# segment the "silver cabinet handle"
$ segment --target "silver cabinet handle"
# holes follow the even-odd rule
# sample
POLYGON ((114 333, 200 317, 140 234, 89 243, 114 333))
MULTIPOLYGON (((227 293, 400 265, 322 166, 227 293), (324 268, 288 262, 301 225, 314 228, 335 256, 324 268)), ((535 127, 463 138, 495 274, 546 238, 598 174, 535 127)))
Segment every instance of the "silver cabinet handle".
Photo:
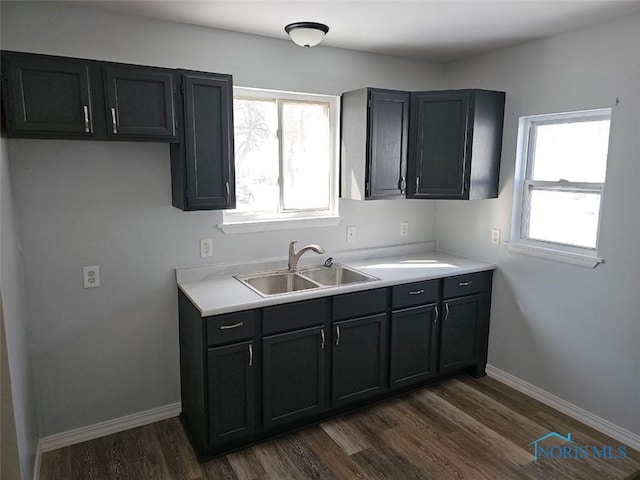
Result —
POLYGON ((416 177, 416 193, 420 192, 419 191, 420 181, 420 177, 416 177))
POLYGON ((410 295, 419 295, 423 293, 424 293, 424 289, 419 289, 421 290, 414 291, 410 291, 409 294, 410 295))
POLYGON ((248 366, 251 367, 252 367, 253 363, 253 351, 252 344, 250 344, 248 345, 249 353, 249 362, 248 366))
POLYGON ((445 304, 445 315, 444 320, 447 320, 449 315, 449 305, 446 301, 445 304))
POLYGON ((439 316, 439 312, 438 307, 436 304, 434 311, 434 324, 437 323, 438 318, 439 316))
POLYGON ((459 286, 468 286, 472 284, 472 281, 469 281, 465 282, 459 282, 459 286))
POLYGON ((117 134, 117 123, 116 110, 115 108, 111 108, 112 124, 112 126, 113 134, 117 134))
POLYGON ((88 106, 89 105, 84 105, 83 108, 83 114, 85 131, 86 133, 90 133, 89 113, 88 106))
POLYGON ((403 175, 400 179, 400 186, 401 194, 403 194, 405 193, 406 185, 406 180, 404 176, 403 175))
POLYGON ((232 329, 240 327, 244 325, 243 321, 238 323, 230 325, 224 325, 220 326, 220 330, 232 329))
POLYGON ((324 350, 325 346, 325 334, 324 329, 321 329, 321 349, 324 350))
POLYGON ((230 186, 229 182, 225 182, 226 196, 226 202, 229 203, 230 203, 230 186))
POLYGON ((340 326, 338 325, 336 325, 336 341, 335 345, 338 346, 340 341, 340 326))

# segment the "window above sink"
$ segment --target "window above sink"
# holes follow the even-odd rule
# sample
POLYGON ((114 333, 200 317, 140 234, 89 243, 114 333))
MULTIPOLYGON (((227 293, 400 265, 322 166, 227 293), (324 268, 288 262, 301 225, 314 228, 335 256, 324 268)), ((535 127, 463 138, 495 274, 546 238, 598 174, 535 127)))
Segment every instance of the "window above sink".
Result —
POLYGON ((236 169, 236 209, 223 212, 223 223, 218 226, 226 233, 272 230, 294 226, 308 227, 310 222, 320 221, 318 226, 327 226, 327 219, 338 224, 337 158, 339 118, 339 97, 333 96, 241 88, 234 88, 234 97, 235 165, 236 169))

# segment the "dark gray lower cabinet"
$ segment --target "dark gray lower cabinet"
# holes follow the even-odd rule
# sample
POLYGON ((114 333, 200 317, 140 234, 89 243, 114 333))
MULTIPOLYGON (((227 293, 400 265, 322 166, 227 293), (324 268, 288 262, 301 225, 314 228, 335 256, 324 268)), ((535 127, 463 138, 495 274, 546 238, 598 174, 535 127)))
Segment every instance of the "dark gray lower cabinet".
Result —
POLYGON ((438 372, 436 359, 438 311, 437 303, 415 307, 392 312, 391 320, 390 383, 392 389, 418 383, 436 376, 438 372))
POLYGON ((441 372, 452 371, 478 362, 479 352, 478 336, 481 319, 481 294, 463 297, 444 301, 443 306, 444 310, 441 324, 440 357, 439 368, 441 372))
POLYGON ((489 328, 492 271, 484 271, 296 302, 286 303, 203 318, 198 310, 183 293, 179 293, 182 420, 199 460, 206 460, 282 433, 391 396, 425 386, 447 376, 467 372, 477 377, 485 375, 489 328))
POLYGON ((380 394, 385 390, 386 352, 386 313, 333 323, 332 369, 332 406, 334 407, 349 403, 380 394))
POLYGON ((266 429, 317 415, 325 409, 325 356, 327 339, 324 327, 313 327, 291 332, 279 334, 263 338, 263 424, 266 429))
POLYGON ((209 444, 213 446, 249 436, 255 432, 255 402, 254 371, 257 366, 253 351, 253 340, 220 347, 208 349, 209 437, 209 444))

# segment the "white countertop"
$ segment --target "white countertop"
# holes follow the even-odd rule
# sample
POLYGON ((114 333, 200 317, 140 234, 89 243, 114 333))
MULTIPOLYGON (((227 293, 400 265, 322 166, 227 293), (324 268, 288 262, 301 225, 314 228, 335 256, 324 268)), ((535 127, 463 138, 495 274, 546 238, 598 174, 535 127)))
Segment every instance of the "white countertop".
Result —
POLYGON ((389 247, 319 256, 309 253, 303 257, 305 261, 301 266, 321 264, 331 255, 334 259, 334 263, 339 263, 376 277, 381 280, 334 287, 326 287, 264 298, 236 279, 231 275, 263 272, 286 269, 286 259, 273 259, 265 262, 233 265, 218 265, 177 269, 176 273, 178 286, 200 311, 203 317, 328 296, 345 293, 360 291, 431 279, 495 269, 495 265, 449 254, 433 250, 434 243, 426 243, 396 247, 389 247))

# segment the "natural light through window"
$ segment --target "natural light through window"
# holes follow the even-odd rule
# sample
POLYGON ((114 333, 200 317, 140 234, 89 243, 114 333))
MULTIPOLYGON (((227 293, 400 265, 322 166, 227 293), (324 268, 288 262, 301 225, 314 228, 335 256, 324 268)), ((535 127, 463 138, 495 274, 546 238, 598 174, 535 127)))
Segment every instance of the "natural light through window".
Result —
POLYGON ((514 204, 514 229, 512 233, 512 241, 595 256, 597 250, 602 197, 605 183, 610 127, 610 109, 592 111, 525 117, 520 120, 519 177, 514 204))
POLYGON ((248 89, 234 89, 235 160, 236 176, 236 209, 224 213, 224 224, 332 217, 337 215, 336 141, 338 125, 338 97, 248 89))

